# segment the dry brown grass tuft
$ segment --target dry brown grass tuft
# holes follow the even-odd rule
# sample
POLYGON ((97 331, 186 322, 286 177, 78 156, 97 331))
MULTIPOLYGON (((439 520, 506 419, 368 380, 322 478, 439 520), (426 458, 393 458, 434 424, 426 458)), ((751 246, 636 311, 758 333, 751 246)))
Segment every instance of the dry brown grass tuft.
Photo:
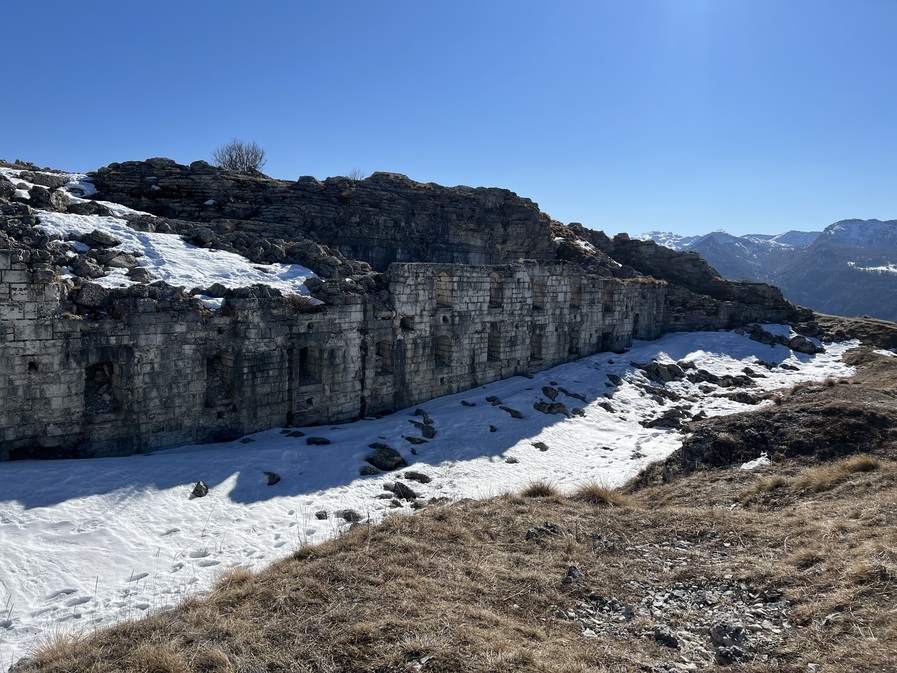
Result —
POLYGON ((803 490, 808 490, 818 493, 830 490, 849 479, 855 475, 877 470, 881 465, 879 460, 867 455, 861 455, 840 460, 828 465, 824 465, 807 470, 793 481, 796 489, 803 490))
POLYGON ((560 494, 557 488, 549 482, 541 481, 536 481, 527 485, 521 492, 521 496, 528 498, 541 498, 556 497, 560 494))
POLYGON ((596 506, 627 507, 632 506, 634 502, 633 498, 617 489, 612 489, 596 482, 590 482, 579 487, 571 498, 596 506))

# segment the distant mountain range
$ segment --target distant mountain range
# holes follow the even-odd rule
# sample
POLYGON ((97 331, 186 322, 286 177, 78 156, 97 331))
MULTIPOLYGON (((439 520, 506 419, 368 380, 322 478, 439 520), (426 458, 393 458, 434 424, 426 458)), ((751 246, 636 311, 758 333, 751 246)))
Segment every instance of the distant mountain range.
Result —
POLYGON ((670 248, 697 252, 725 278, 764 281, 780 287, 789 301, 825 313, 848 316, 868 315, 897 322, 897 220, 884 221, 851 219, 837 222, 818 232, 789 231, 778 235, 754 235, 734 236, 724 231, 717 231, 701 236, 680 236, 667 232, 651 232, 635 237, 644 240, 651 240, 670 248))

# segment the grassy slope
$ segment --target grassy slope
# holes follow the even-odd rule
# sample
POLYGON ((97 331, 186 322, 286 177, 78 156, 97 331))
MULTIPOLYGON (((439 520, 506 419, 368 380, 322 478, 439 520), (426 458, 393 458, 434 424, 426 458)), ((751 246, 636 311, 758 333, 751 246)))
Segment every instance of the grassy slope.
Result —
MULTIPOLYGON (((867 354, 854 356, 861 369, 855 382, 801 387, 761 412, 768 437, 801 437, 806 446, 829 447, 824 451, 779 452, 773 465, 750 472, 726 466, 689 471, 673 456, 667 469, 648 475, 609 505, 601 489, 591 488, 586 499, 540 487, 519 495, 433 507, 414 516, 397 514, 378 526, 359 525, 336 541, 303 550, 257 575, 238 570, 224 577, 211 597, 189 600, 183 607, 74 641, 62 638, 44 647, 23 670, 60 671, 426 671, 684 671, 687 659, 700 669, 718 667, 706 654, 715 650, 707 629, 713 610, 749 627, 739 644, 743 654, 726 669, 741 671, 792 670, 897 671, 897 464, 891 428, 897 426, 897 359, 867 354), (874 411, 881 424, 851 443, 852 416, 830 414, 833 404, 874 411), (664 642, 663 633, 677 634, 677 647, 664 642), (759 622, 778 614, 767 629, 759 622)), ((756 418, 746 415, 706 421, 700 430, 706 446, 722 446, 734 460, 749 449, 756 418)))

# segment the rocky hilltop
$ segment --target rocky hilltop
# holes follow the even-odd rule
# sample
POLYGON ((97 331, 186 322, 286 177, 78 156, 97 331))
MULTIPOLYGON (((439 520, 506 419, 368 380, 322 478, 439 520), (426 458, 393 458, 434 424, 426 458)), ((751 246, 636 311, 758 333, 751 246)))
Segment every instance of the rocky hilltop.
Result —
POLYGON ((339 176, 321 181, 313 177, 303 177, 293 182, 229 173, 200 161, 185 167, 167 159, 153 159, 143 162, 127 162, 108 166, 91 175, 101 198, 164 217, 207 223, 221 235, 233 230, 257 231, 261 224, 269 239, 291 240, 298 234, 327 244, 349 258, 363 261, 382 272, 393 262, 500 264, 523 259, 552 260, 555 246, 550 236, 549 219, 533 202, 504 189, 439 186, 433 183, 417 183, 400 174, 376 173, 361 181, 339 176))

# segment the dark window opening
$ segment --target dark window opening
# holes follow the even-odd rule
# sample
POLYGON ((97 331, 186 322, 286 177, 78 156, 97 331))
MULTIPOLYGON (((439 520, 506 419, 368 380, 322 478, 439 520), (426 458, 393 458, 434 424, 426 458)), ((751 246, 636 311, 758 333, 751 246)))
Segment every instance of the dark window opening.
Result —
POLYGON ((452 279, 447 273, 441 272, 438 276, 436 282, 435 294, 436 304, 443 306, 452 306, 452 279))
POLYGON ((491 273, 489 277, 490 286, 489 303, 490 307, 500 307, 503 302, 503 298, 502 277, 497 273, 491 273))
POLYGON ((545 305, 545 299, 546 285, 544 280, 534 280, 532 286, 532 308, 535 310, 543 310, 545 305))
POLYGON ((236 391, 234 383, 234 357, 232 353, 226 353, 222 352, 206 359, 206 387, 205 406, 210 407, 227 405, 236 400, 236 391))
POLYGON ((531 349, 530 356, 532 360, 541 360, 543 357, 543 335, 538 333, 531 333, 530 343, 531 349))
POLYGON ((435 341, 435 362, 437 366, 451 366, 452 360, 452 344, 450 336, 438 336, 435 341))
POLYGON ((414 331, 414 317, 402 317, 400 320, 400 326, 402 330, 409 331, 414 331))
POLYGON ((84 409, 86 413, 94 416, 113 414, 120 410, 122 397, 121 392, 120 368, 116 363, 108 362, 102 362, 88 366, 85 373, 84 409))
POLYGON ((320 381, 321 372, 320 359, 320 354, 317 348, 307 346, 299 349, 298 354, 298 376, 300 384, 308 384, 320 381))
POLYGON ((388 375, 394 373, 394 343, 387 341, 381 341, 376 343, 375 348, 375 370, 377 375, 388 375))
POLYGON ((490 361, 500 361, 502 357, 502 339, 500 331, 492 331, 488 333, 487 352, 487 359, 490 361))
POLYGON ((571 287, 570 302, 570 308, 575 310, 581 306, 583 292, 581 279, 576 278, 573 282, 571 287))
POLYGON ((571 330, 569 335, 568 354, 573 355, 579 355, 581 350, 580 341, 581 335, 578 329, 571 330))

